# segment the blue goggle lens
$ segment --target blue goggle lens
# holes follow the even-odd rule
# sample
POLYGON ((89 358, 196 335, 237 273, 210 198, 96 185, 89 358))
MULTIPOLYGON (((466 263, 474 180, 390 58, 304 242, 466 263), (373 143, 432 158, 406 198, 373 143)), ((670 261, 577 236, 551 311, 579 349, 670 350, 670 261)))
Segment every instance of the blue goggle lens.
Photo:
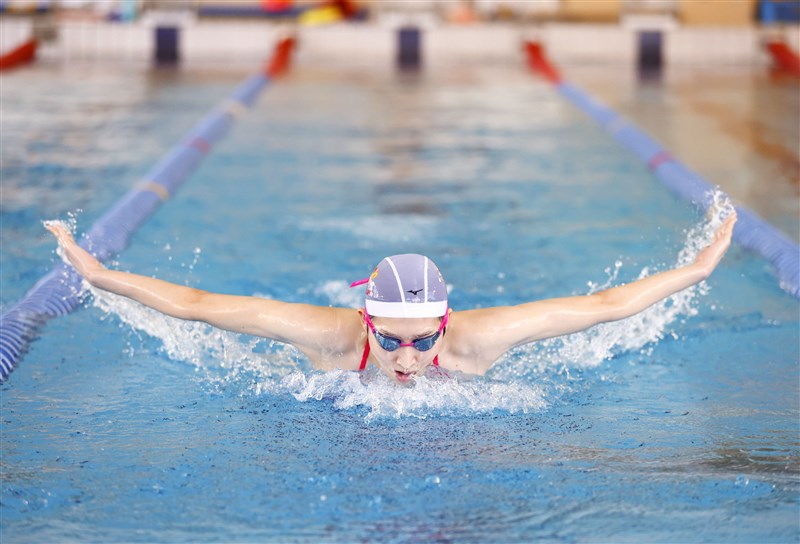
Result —
MULTIPOLYGON (((382 348, 387 351, 394 351, 401 347, 402 341, 396 338, 385 336, 375 330, 374 332, 375 337, 382 348)), ((441 333, 437 332, 429 336, 415 340, 412 343, 414 348, 422 352, 430 350, 434 346, 441 333)))

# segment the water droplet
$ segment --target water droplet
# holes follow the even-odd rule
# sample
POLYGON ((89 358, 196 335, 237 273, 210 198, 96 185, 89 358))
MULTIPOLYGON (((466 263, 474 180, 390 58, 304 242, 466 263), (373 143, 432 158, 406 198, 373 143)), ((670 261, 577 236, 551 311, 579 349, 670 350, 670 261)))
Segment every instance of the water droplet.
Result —
POLYGON ((437 476, 430 476, 426 477, 425 481, 427 484, 440 485, 441 481, 439 477, 437 476))

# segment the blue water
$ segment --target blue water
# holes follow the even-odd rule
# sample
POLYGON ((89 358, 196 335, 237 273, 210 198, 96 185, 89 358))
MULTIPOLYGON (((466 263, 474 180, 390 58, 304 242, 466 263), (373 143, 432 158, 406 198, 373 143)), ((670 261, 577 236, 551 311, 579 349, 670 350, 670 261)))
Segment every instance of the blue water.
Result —
MULTIPOLYGON (((734 246, 707 284, 640 317, 516 351, 496 365, 487 378, 421 379, 412 390, 390 386, 376 373, 314 372, 298 353, 267 342, 159 317, 135 305, 100 293, 88 296, 84 309, 48 323, 8 382, 2 385, 2 487, 0 491, 3 542, 88 541, 310 541, 797 542, 800 494, 797 301, 782 291, 765 261, 734 246)), ((456 310, 584 293, 675 265, 712 228, 696 210, 666 193, 637 162, 552 91, 511 66, 413 78, 305 69, 272 87, 174 198, 143 227, 113 266, 205 289, 320 304, 357 306, 359 296, 346 288, 388 254, 412 251, 431 255, 452 287, 451 306, 456 310)), ((118 71, 85 65, 66 73, 47 66, 4 75, 0 299, 4 307, 16 301, 59 258, 39 221, 76 214, 81 233, 246 74, 118 71)))

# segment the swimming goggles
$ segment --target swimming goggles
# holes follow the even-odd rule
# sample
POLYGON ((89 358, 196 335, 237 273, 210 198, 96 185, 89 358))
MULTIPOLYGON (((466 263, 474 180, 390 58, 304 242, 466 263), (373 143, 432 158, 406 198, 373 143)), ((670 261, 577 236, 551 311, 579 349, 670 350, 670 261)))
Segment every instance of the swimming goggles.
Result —
POLYGON ((381 334, 375 328, 368 313, 364 312, 366 323, 375 337, 379 345, 386 351, 394 351, 401 347, 413 347, 419 351, 423 352, 432 349, 446 327, 448 320, 448 315, 446 312, 437 332, 431 335, 421 338, 416 339, 408 343, 404 343, 399 339, 381 334))

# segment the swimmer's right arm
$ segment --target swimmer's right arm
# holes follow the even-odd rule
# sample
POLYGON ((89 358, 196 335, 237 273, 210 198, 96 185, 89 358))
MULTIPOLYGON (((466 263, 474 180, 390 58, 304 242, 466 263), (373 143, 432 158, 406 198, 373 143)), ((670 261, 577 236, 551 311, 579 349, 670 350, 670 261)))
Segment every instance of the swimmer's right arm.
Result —
POLYGON ((476 360, 475 367, 469 371, 480 374, 485 373, 503 353, 514 347, 549 338, 575 333, 601 323, 620 320, 636 314, 671 295, 707 279, 717 266, 729 247, 737 214, 731 213, 717 230, 711 243, 700 252, 692 263, 652 275, 627 284, 614 287, 589 295, 540 300, 513 306, 488 308, 459 312, 458 322, 453 318, 451 331, 469 331, 458 343, 462 350, 462 358, 476 360))
POLYGON ((312 362, 320 361, 319 353, 335 351, 339 348, 345 352, 350 346, 337 346, 350 336, 343 329, 351 326, 344 309, 289 303, 255 297, 216 294, 144 276, 107 269, 95 258, 77 244, 68 230, 59 222, 46 222, 45 227, 56 236, 65 256, 83 278, 94 287, 129 298, 167 315, 185 320, 200 321, 225 330, 264 337, 293 345, 308 355, 312 362))

